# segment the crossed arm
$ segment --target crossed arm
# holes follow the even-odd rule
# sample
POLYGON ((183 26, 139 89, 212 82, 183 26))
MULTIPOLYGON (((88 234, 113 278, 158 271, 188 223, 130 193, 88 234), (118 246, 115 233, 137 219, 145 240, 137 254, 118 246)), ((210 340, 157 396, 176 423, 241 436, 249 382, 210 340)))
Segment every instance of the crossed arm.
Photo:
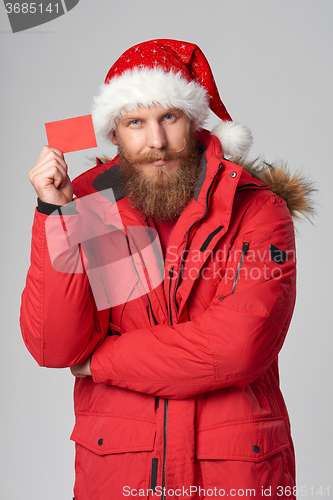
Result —
POLYGON ((274 205, 271 201, 262 208, 250 232, 244 232, 238 236, 229 257, 230 262, 236 262, 233 254, 246 240, 252 253, 244 258, 237 285, 233 290, 222 280, 208 309, 190 321, 172 326, 161 325, 124 332, 120 337, 108 336, 86 361, 71 369, 74 376, 92 376, 96 383, 109 384, 144 393, 179 399, 230 385, 244 387, 264 373, 276 357, 281 348, 290 322, 294 306, 296 280, 293 225, 286 215, 284 204, 274 205), (271 246, 286 252, 286 259, 277 263, 272 258, 271 246))

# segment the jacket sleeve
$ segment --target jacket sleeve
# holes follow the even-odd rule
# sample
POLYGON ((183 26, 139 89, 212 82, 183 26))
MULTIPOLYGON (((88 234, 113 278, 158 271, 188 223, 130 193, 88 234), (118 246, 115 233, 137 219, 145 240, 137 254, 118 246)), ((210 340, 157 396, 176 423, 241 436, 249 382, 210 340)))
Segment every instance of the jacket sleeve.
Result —
POLYGON ((84 270, 84 258, 80 244, 75 244, 81 239, 81 217, 79 213, 69 215, 62 217, 42 214, 36 209, 32 231, 31 261, 27 276, 26 283, 22 296, 20 322, 23 339, 28 349, 39 365, 49 367, 59 368, 66 367, 82 362, 89 357, 96 346, 104 340, 109 324, 109 309, 98 311, 96 308, 89 281, 84 270), (52 223, 49 228, 53 233, 51 238, 54 244, 54 251, 61 255, 56 265, 51 260, 46 233, 47 229, 46 224, 48 220, 52 223), (63 226, 58 228, 60 220, 63 226), (64 241, 66 249, 62 248, 64 241))
POLYGON ((174 399, 183 399, 204 392, 230 386, 245 387, 264 373, 275 359, 282 346, 294 309, 296 280, 294 229, 286 204, 278 196, 272 196, 240 231, 235 240, 229 255, 226 270, 209 307, 191 320, 171 326, 161 325, 126 332, 119 336, 109 336, 91 357, 91 369, 93 380, 98 383, 109 384, 132 390, 174 399))

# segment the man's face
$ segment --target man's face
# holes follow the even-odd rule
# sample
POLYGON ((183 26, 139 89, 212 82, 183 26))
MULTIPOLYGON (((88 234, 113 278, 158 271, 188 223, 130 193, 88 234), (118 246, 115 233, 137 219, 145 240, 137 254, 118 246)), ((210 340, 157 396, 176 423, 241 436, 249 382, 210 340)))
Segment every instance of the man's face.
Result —
POLYGON ((150 108, 140 108, 136 110, 130 111, 118 122, 114 136, 112 140, 115 145, 119 147, 122 152, 146 178, 154 178, 159 170, 173 175, 176 170, 179 162, 178 158, 172 159, 163 159, 168 157, 166 151, 181 152, 181 155, 186 155, 190 146, 191 133, 194 134, 194 127, 192 121, 185 115, 183 111, 175 109, 167 109, 160 105, 150 108))
POLYGON ((196 144, 193 123, 182 111, 175 109, 167 109, 160 105, 152 108, 142 108, 128 112, 119 122, 112 142, 118 146, 120 158, 122 180, 125 191, 132 205, 141 209, 145 216, 151 216, 156 219, 167 221, 175 220, 181 213, 193 196, 199 170, 199 155, 196 144))

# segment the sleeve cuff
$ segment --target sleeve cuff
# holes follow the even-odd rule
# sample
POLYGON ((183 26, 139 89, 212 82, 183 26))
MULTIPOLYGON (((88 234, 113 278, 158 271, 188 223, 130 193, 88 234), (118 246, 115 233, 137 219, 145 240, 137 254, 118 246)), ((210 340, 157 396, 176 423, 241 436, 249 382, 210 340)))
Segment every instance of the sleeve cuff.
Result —
POLYGON ((74 200, 67 205, 63 206, 59 205, 51 204, 44 202, 38 198, 37 199, 37 206, 38 212, 39 212, 46 215, 52 215, 50 214, 59 215, 67 215, 78 214, 77 210, 76 209, 76 203, 74 200))

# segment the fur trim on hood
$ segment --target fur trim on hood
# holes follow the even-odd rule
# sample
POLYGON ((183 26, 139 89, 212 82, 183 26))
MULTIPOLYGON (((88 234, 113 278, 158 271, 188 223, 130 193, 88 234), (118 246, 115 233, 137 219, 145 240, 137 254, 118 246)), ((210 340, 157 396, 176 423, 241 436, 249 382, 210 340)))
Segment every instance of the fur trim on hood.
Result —
POLYGON ((251 160, 241 157, 234 157, 229 160, 243 167, 250 175, 264 183, 266 185, 271 187, 272 191, 285 200, 291 215, 294 219, 300 219, 304 217, 311 221, 311 217, 315 216, 315 207, 313 199, 314 192, 317 191, 313 182, 305 177, 300 171, 293 173, 287 168, 287 163, 283 161, 279 161, 274 164, 270 164, 263 160, 257 159, 251 160))

